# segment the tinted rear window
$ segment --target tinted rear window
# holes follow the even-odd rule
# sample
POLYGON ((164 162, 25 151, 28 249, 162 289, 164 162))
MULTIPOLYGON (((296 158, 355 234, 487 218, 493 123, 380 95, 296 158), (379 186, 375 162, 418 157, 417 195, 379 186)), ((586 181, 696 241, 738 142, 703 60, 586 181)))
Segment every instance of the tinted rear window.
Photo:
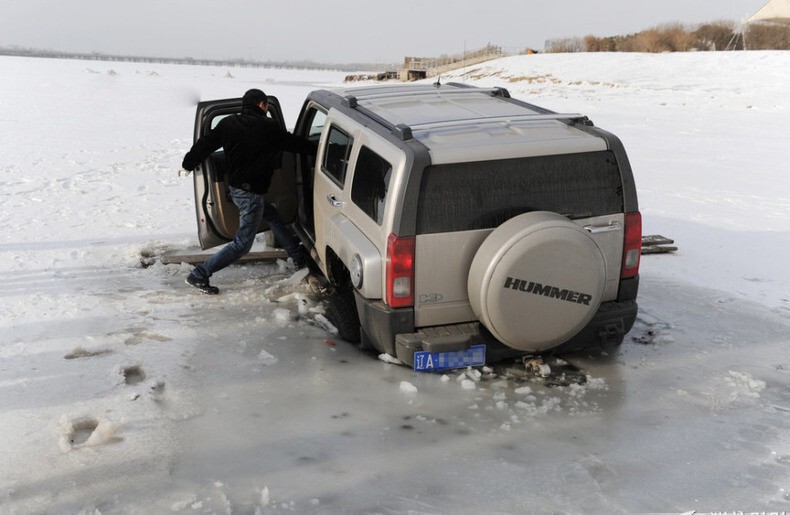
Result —
POLYGON ((383 158, 368 148, 363 146, 358 156, 352 184, 351 197, 353 202, 358 206, 369 216, 380 225, 382 224, 386 197, 389 187, 390 178, 392 174, 392 165, 383 158))
POLYGON ((623 194, 618 166, 613 153, 607 151, 490 161, 429 166, 423 174, 417 216, 417 234, 423 234, 494 228, 513 217, 526 212, 541 210, 556 212, 575 219, 623 212, 623 194))

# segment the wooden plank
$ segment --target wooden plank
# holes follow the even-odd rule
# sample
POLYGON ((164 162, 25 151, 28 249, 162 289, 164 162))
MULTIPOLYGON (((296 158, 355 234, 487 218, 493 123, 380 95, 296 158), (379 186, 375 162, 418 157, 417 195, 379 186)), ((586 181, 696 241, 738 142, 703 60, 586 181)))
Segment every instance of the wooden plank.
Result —
POLYGON ((643 246, 641 249, 641 254, 656 254, 673 252, 678 250, 678 247, 674 246, 660 245, 651 245, 647 246, 643 246))
POLYGON ((661 244, 670 244, 674 243, 674 240, 663 236, 655 234, 657 235, 646 235, 642 236, 642 245, 645 246, 661 244))
MULTIPOLYGON (((166 252, 161 257, 162 264, 178 264, 182 263, 197 264, 204 262, 214 254, 213 252, 206 252, 195 249, 196 250, 185 250, 166 252)), ((237 262, 273 261, 277 259, 287 259, 288 255, 286 251, 282 249, 272 249, 261 251, 251 251, 237 262)))

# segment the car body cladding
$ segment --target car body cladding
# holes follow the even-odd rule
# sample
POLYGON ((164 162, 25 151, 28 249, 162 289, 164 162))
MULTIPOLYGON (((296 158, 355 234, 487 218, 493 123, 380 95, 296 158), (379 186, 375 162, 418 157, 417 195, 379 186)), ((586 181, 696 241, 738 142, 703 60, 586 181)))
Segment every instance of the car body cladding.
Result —
POLYGON ((461 323, 474 319, 475 315, 470 305, 467 284, 467 275, 477 251, 491 231, 487 230, 458 232, 446 232, 438 234, 418 235, 415 256, 416 263, 442 263, 442 267, 430 268, 418 266, 415 272, 416 293, 415 304, 415 324, 420 327, 451 323, 461 323))
MULTIPOLYGON (((238 209, 230 199, 227 182, 225 178, 225 166, 224 150, 220 149, 199 165, 193 174, 196 214, 199 242, 203 250, 226 243, 232 239, 238 227, 238 209)), ((296 213, 296 187, 292 173, 286 173, 294 168, 294 156, 284 152, 279 169, 273 175, 270 190, 266 196, 267 201, 275 205, 286 223, 292 221, 296 213)), ((242 98, 234 98, 200 102, 197 107, 194 129, 194 141, 210 130, 223 117, 240 113, 242 109, 242 98)), ((281 127, 286 126, 278 98, 270 96, 267 116, 275 120, 281 127)), ((268 226, 263 221, 259 231, 267 230, 268 226)))
MULTIPOLYGON (((429 166, 431 162, 427 147, 415 140, 402 141, 390 132, 379 129, 377 133, 385 140, 401 148, 404 154, 403 168, 410 173, 399 174, 399 179, 391 186, 387 209, 393 214, 389 218, 391 225, 390 230, 396 235, 413 236, 416 232, 417 199, 423 170, 429 166)), ((391 308, 379 299, 369 299, 355 292, 357 306, 364 335, 375 349, 396 356, 396 338, 398 334, 411 333, 415 331, 415 307, 391 308)), ((381 281, 383 288, 384 278, 382 273, 381 281)))
POLYGON ((361 131, 357 138, 358 149, 357 158, 351 168, 347 185, 350 201, 346 211, 353 222, 348 224, 352 228, 340 232, 347 241, 339 243, 337 253, 348 269, 355 254, 361 257, 363 283, 358 290, 365 299, 382 299, 385 290, 384 269, 387 236, 390 234, 394 215, 399 212, 395 200, 400 198, 398 181, 404 174, 406 158, 402 150, 386 141, 382 136, 371 131, 361 131), (367 179, 360 174, 370 174, 371 170, 362 168, 364 160, 361 156, 374 156, 370 159, 382 161, 391 167, 388 183, 378 185, 385 189, 379 193, 385 193, 379 213, 380 220, 374 219, 369 212, 354 199, 354 187, 360 188, 367 179))
MULTIPOLYGON (((596 127, 591 122, 588 124, 580 124, 579 129, 604 139, 617 162, 623 190, 623 213, 631 213, 639 211, 637 192, 632 169, 624 147, 621 140, 613 134, 603 129, 596 127)), ((639 275, 630 278, 620 279, 616 302, 629 303, 637 298, 639 286, 639 275)), ((630 322, 625 330, 624 334, 628 332, 635 321, 637 309, 636 303, 634 303, 633 316, 629 314, 627 318, 630 322)))

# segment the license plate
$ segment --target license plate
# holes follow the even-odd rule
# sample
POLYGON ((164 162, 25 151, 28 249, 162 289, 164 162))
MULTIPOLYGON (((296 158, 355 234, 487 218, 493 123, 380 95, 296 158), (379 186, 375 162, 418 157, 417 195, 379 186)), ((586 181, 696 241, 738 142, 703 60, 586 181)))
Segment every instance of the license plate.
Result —
POLYGON ((484 343, 472 346, 465 350, 436 353, 432 353, 427 351, 419 351, 414 353, 414 371, 435 371, 469 367, 470 366, 481 366, 485 364, 486 347, 484 343))

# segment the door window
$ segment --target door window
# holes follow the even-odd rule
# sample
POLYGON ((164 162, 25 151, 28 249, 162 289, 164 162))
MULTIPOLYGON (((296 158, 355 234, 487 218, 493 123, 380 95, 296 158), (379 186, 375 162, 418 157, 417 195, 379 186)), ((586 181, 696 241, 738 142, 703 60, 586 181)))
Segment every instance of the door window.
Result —
POLYGON ((332 126, 330 129, 322 162, 322 171, 332 179, 336 184, 342 188, 345 182, 347 167, 350 154, 353 143, 353 139, 347 134, 336 126, 332 126))
POLYGON ((327 117, 325 112, 313 108, 311 115, 311 120, 309 128, 305 137, 309 140, 317 143, 323 130, 327 117))
MULTIPOLYGON (((324 111, 311 107, 307 112, 306 117, 306 121, 299 130, 300 135, 317 146, 320 140, 323 129, 326 123, 327 116, 324 111)), ((316 156, 301 154, 302 163, 301 164, 303 173, 310 172, 304 179, 306 184, 312 185, 312 173, 315 167, 316 156)))
POLYGON ((389 162, 368 148, 363 146, 360 151, 356 164, 353 178, 351 194, 352 201, 381 226, 382 223, 385 203, 393 168, 389 162))
MULTIPOLYGON (((315 235, 314 229, 313 182, 316 165, 316 156, 300 154, 299 158, 298 187, 297 191, 299 206, 299 218, 303 227, 312 239, 315 235)), ((326 122, 327 116, 325 112, 315 106, 310 106, 305 113, 304 121, 299 123, 298 130, 299 135, 312 142, 318 146, 326 122)))
MULTIPOLYGON (((222 119, 226 118, 226 117, 234 115, 239 113, 228 113, 224 114, 220 114, 215 116, 211 119, 210 128, 212 129, 216 127, 222 119)), ((266 116, 271 119, 276 119, 273 113, 274 108, 270 105, 267 111, 266 116)))

